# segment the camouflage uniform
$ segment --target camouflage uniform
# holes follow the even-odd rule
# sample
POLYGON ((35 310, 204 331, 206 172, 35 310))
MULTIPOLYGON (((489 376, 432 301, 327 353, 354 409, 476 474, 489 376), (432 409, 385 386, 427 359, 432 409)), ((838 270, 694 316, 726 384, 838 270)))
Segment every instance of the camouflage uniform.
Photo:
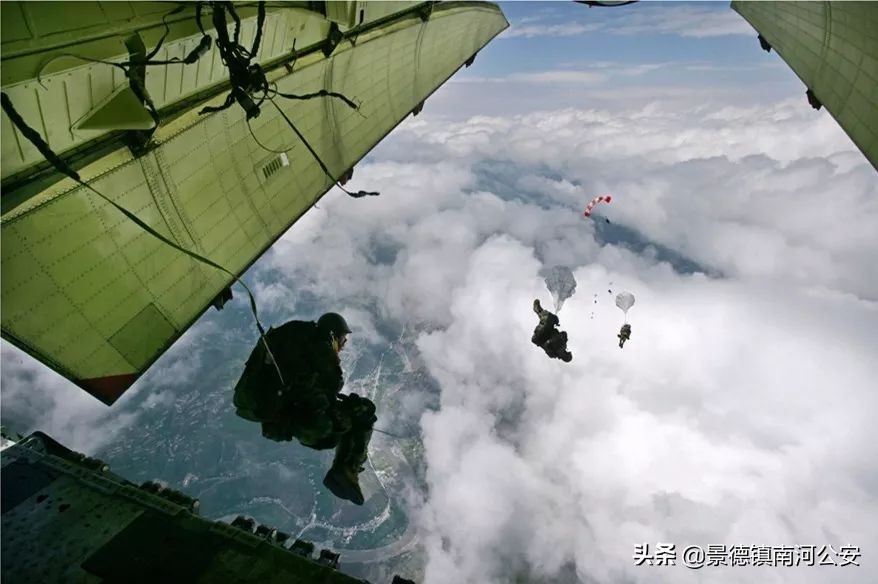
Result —
POLYGON ((567 339, 567 333, 563 331, 559 331, 555 327, 559 325, 559 320, 556 315, 542 308, 538 300, 534 300, 533 308, 535 313, 539 316, 540 322, 535 329, 531 341, 536 345, 542 348, 549 357, 560 359, 566 362, 572 361, 572 354, 566 349, 567 339))
POLYGON ((616 336, 620 339, 619 343, 619 347, 623 348, 625 342, 630 339, 631 333, 631 328, 630 324, 625 323, 622 327, 619 334, 616 336))
POLYGON ((331 337, 313 322, 291 321, 265 334, 286 385, 281 385, 277 370, 260 339, 249 357, 242 375, 235 388, 234 403, 241 418, 261 422, 264 437, 277 441, 290 441, 295 437, 302 445, 319 450, 336 448, 335 465, 356 470, 365 462, 373 425, 376 420, 374 403, 355 394, 340 395, 344 382, 339 356, 332 346, 331 337))

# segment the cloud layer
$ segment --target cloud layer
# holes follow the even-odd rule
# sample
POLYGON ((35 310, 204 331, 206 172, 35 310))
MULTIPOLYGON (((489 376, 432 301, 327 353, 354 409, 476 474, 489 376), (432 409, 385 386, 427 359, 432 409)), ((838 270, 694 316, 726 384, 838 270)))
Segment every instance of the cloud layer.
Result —
POLYGON ((2 378, 2 417, 4 425, 8 424, 10 431, 26 435, 37 430, 43 431, 73 450, 93 455, 112 444, 117 437, 136 424, 142 414, 157 407, 165 407, 174 401, 176 392, 192 383, 208 364, 204 358, 204 338, 213 337, 212 342, 221 342, 219 331, 209 322, 199 322, 185 333, 143 378, 139 380, 110 408, 4 340, 0 351, 2 378))
POLYGON ((748 23, 726 6, 725 10, 721 11, 707 5, 657 4, 645 3, 635 7, 594 8, 590 11, 584 6, 570 6, 564 13, 567 20, 557 23, 557 16, 525 19, 515 24, 499 38, 504 39, 521 37, 525 38, 577 36, 599 32, 615 35, 661 34, 696 38, 719 37, 733 35, 753 35, 753 29, 748 23), (612 14, 593 14, 602 10, 609 10, 612 14))
MULTIPOLYGON (((422 416, 430 491, 419 514, 428 560, 425 582, 509 582, 518 577, 572 582, 695 581, 704 574, 684 568, 633 567, 634 543, 673 542, 684 545, 875 545, 877 467, 868 447, 878 436, 870 419, 878 404, 871 386, 878 371, 870 353, 878 340, 874 259, 878 244, 872 227, 878 219, 875 173, 833 121, 794 101, 761 108, 705 107, 681 113, 658 102, 640 109, 547 111, 514 118, 477 117, 460 124, 428 119, 407 122, 354 177, 359 186, 382 185, 383 196, 366 204, 333 196, 276 247, 265 270, 347 308, 376 303, 387 321, 409 323, 422 331, 415 346, 441 389, 439 408, 422 416), (538 269, 561 262, 574 268, 580 286, 560 316, 570 334, 573 364, 551 361, 528 341, 536 319, 529 307, 534 296, 549 301, 538 269), (639 301, 630 314, 635 334, 623 352, 614 343, 621 318, 606 287, 632 289, 639 301), (594 193, 613 192, 617 199, 602 212, 613 219, 612 229, 582 218, 581 207, 594 193), (674 251, 722 278, 675 272, 658 248, 674 251)), ((866 568, 756 569, 764 582, 822 582, 828 578, 861 583, 866 568)), ((711 582, 751 582, 751 568, 708 568, 711 582)))

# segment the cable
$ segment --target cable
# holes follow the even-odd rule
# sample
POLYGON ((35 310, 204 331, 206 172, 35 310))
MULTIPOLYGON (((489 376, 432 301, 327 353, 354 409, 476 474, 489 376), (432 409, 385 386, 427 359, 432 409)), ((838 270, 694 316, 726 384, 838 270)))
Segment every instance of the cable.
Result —
POLYGON ((589 8, 596 6, 601 7, 615 7, 622 6, 630 4, 637 3, 638 0, 616 1, 585 0, 572 0, 576 3, 584 4, 589 6, 589 8))
MULTIPOLYGON (((345 102, 348 106, 355 110, 358 110, 358 105, 343 95, 339 93, 326 90, 322 90, 313 93, 300 95, 296 94, 288 94, 277 91, 276 87, 270 90, 272 96, 280 96, 288 99, 299 100, 307 100, 320 97, 330 97, 340 99, 345 102)), ((256 136, 248 118, 246 121, 250 133, 254 140, 262 149, 273 153, 280 154, 288 152, 294 146, 290 145, 282 150, 275 150, 264 145, 256 136)))
MULTIPOLYGON (((261 105, 267 97, 268 85, 264 72, 259 64, 250 64, 251 59, 258 53, 266 14, 264 1, 259 3, 257 18, 257 30, 252 47, 248 50, 240 44, 240 35, 241 21, 231 2, 211 2, 213 23, 217 36, 216 43, 223 63, 229 71, 229 78, 232 88, 222 105, 204 107, 198 114, 213 113, 227 109, 236 101, 245 111, 248 119, 258 117, 261 105), (232 41, 229 37, 228 25, 226 19, 226 9, 236 24, 232 41), (256 104, 250 94, 261 90, 262 95, 256 104)), ((195 15, 200 19, 200 11, 195 15)))
POLYGON ((387 431, 376 428, 373 427, 373 431, 375 431, 395 438, 400 439, 406 439, 410 437, 399 436, 399 435, 388 432, 387 431))
POLYGON ((278 96, 293 100, 306 100, 321 97, 330 97, 340 99, 353 110, 358 110, 360 106, 342 94, 337 92, 330 91, 323 89, 312 93, 299 95, 297 94, 289 94, 280 92, 275 89, 272 90, 273 96, 278 96))
POLYGON ((268 99, 274 106, 285 120, 289 126, 296 134, 314 158, 327 177, 345 193, 354 198, 358 198, 366 196, 377 196, 381 193, 375 192, 359 191, 353 193, 345 189, 332 175, 329 170, 316 152, 286 114, 277 104, 273 98, 268 99))
MULTIPOLYGON (((256 143, 266 151, 279 154, 285 152, 269 148, 260 142, 248 121, 260 115, 260 106, 269 99, 309 151, 328 178, 345 193, 354 198, 379 195, 379 192, 361 191, 351 192, 344 188, 332 174, 316 152, 275 101, 276 96, 294 100, 305 100, 326 97, 342 100, 347 106, 362 115, 359 111, 359 105, 340 93, 323 89, 316 92, 301 95, 284 93, 277 90, 276 85, 271 88, 259 63, 251 64, 251 60, 259 51, 266 14, 264 1, 258 2, 257 29, 253 43, 249 50, 240 44, 241 21, 232 3, 225 2, 211 2, 213 23, 217 38, 216 43, 222 61, 229 71, 229 78, 232 88, 222 104, 218 106, 206 106, 200 110, 199 114, 215 113, 229 108, 236 102, 244 109, 250 133, 256 143), (230 40, 226 14, 226 10, 235 23, 233 36, 230 40), (254 99, 256 92, 260 95, 254 99)), ((203 31, 201 19, 202 2, 196 6, 196 18, 199 28, 203 31)), ((298 57, 293 41, 293 65, 298 57)))
POLYGON ((263 144, 256 136, 253 130, 249 120, 246 120, 247 125, 251 135, 256 143, 264 150, 277 154, 283 154, 290 150, 293 147, 291 146, 283 150, 276 150, 269 148, 263 144))
POLYGON ((184 5, 180 5, 175 9, 169 12, 162 17, 162 22, 165 27, 165 31, 155 47, 151 52, 147 54, 145 59, 148 61, 152 59, 158 52, 170 32, 170 28, 166 20, 168 16, 181 12, 185 7, 184 5))

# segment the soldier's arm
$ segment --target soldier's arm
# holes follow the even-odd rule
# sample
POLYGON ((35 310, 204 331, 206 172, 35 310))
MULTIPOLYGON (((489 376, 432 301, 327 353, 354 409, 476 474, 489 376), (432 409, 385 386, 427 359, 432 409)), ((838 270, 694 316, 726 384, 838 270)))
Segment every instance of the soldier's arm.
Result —
POLYGON ((330 345, 326 344, 317 348, 314 355, 314 360, 318 373, 319 379, 319 383, 324 391, 330 395, 334 395, 340 392, 344 385, 343 373, 338 355, 330 345))

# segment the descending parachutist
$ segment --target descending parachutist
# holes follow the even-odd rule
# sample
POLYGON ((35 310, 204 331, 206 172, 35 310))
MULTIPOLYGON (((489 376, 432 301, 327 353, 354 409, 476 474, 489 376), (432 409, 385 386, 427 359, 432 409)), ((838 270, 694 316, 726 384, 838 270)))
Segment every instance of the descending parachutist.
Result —
POLYGON ((594 198, 588 203, 584 211, 583 215, 587 218, 589 218, 595 205, 601 202, 610 203, 612 199, 612 195, 602 195, 594 198))
POLYGON ((617 336, 619 339, 619 347, 623 348, 626 341, 630 339, 631 333, 631 325, 626 323, 621 328, 620 332, 617 336))
POLYGON ((534 331, 531 342, 544 350, 549 357, 559 359, 565 362, 570 362, 572 359, 572 354, 567 349, 567 333, 556 328, 560 324, 557 315, 547 311, 542 308, 538 299, 535 299, 533 303, 533 310, 538 316, 540 320, 534 331))
POLYGON ((618 336, 619 340, 619 347, 623 349, 624 343, 631 337, 631 326, 627 322, 627 312, 635 304, 635 297, 629 292, 622 292, 617 295, 616 300, 616 304, 623 312, 625 316, 625 321, 618 336))

